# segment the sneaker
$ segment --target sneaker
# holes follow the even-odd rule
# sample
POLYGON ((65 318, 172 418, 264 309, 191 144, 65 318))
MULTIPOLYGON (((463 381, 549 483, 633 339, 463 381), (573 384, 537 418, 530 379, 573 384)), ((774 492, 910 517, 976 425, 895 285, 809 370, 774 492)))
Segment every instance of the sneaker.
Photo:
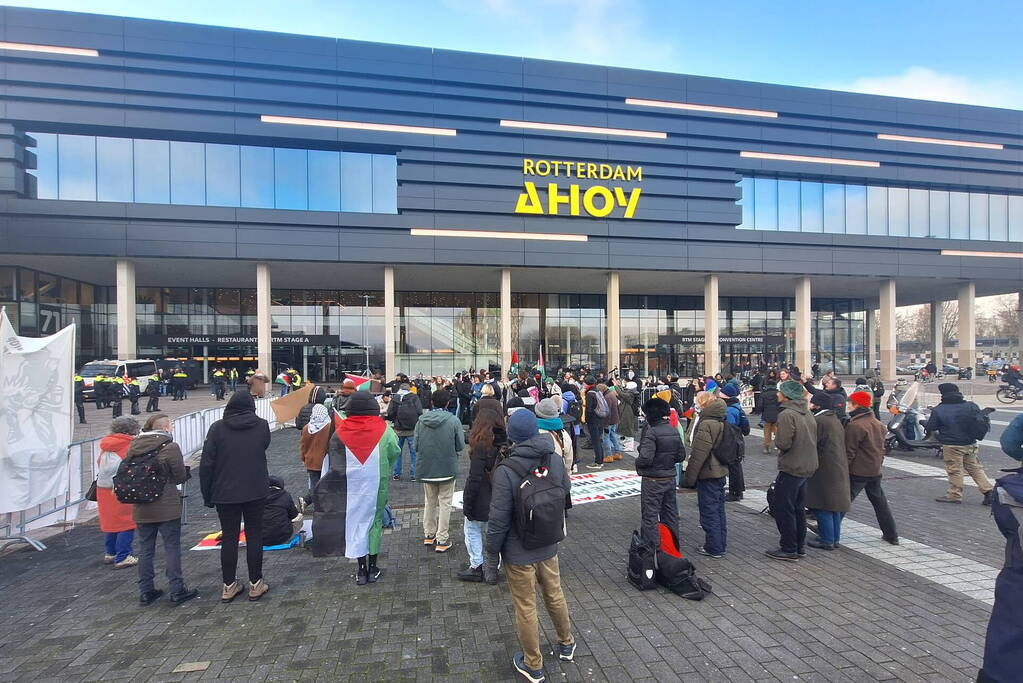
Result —
POLYGON ((577 464, 573 464, 571 469, 571 473, 573 474, 577 474, 578 472, 578 466, 577 464))
POLYGON ((805 548, 799 548, 796 553, 799 558, 805 558, 807 555, 805 548))
POLYGON ((737 502, 743 500, 743 494, 736 494, 730 493, 726 495, 725 500, 727 502, 737 502))
POLYGON ((722 558, 724 554, 713 553, 705 549, 705 547, 700 547, 697 551, 699 554, 713 558, 718 559, 722 558))
POLYGON ((448 551, 452 546, 449 540, 448 542, 437 542, 434 547, 435 552, 440 553, 444 553, 448 551))
POLYGON ((115 560, 115 555, 103 554, 103 565, 109 565, 114 564, 115 560))
POLYGON ((766 455, 770 455, 772 451, 772 448, 768 446, 764 446, 763 449, 763 453, 766 455))
POLYGON ((517 672, 521 674, 526 680, 532 683, 544 683, 546 680, 546 673, 542 668, 535 670, 529 668, 525 665, 523 652, 518 652, 513 658, 513 665, 517 672))
POLYGON ((164 590, 155 589, 141 594, 139 600, 140 604, 143 606, 149 605, 164 595, 164 590))
POLYGON ((401 476, 396 474, 392 476, 392 480, 395 481, 399 481, 401 477, 399 477, 401 476))
POLYGON ((596 470, 604 469, 603 468, 603 464, 601 463, 592 463, 588 465, 587 464, 587 469, 596 470))
POLYGON ((256 601, 258 600, 269 591, 269 587, 263 578, 262 578, 251 584, 248 596, 249 601, 256 601))
POLYGON ((368 572, 360 568, 357 572, 356 577, 356 585, 361 586, 368 584, 368 572))
POLYGON ((800 556, 796 553, 788 553, 780 549, 766 551, 765 554, 773 559, 787 561, 798 561, 800 556))
POLYGON ((185 591, 170 595, 170 600, 173 604, 178 605, 188 601, 194 598, 198 597, 199 593, 197 589, 186 590, 185 591))
POLYGON ((622 453, 615 453, 613 457, 613 461, 619 461, 623 460, 623 456, 622 453))
POLYGON ((573 661, 576 648, 576 643, 566 644, 557 644, 556 649, 556 653, 559 659, 563 661, 573 661))
POLYGON ((812 539, 807 541, 807 545, 813 548, 822 550, 831 551, 836 549, 836 545, 823 542, 823 541, 812 539))
POLYGON ((953 504, 960 504, 962 503, 961 499, 948 497, 949 496, 940 497, 933 499, 937 502, 953 504))
POLYGON ((423 539, 423 542, 424 546, 434 546, 436 542, 434 536, 428 536, 423 539))
POLYGON ((483 567, 481 565, 477 567, 470 567, 461 571, 457 574, 457 578, 462 581, 469 582, 483 582, 483 567))
POLYGON ((229 603, 243 591, 242 583, 235 581, 230 584, 224 584, 222 592, 221 603, 229 603))
POLYGON ((993 490, 989 490, 983 494, 983 498, 982 505, 987 506, 991 506, 993 502, 994 494, 993 490))
POLYGON ((137 557, 129 554, 124 559, 119 562, 115 562, 112 566, 116 569, 122 569, 137 566, 139 561, 137 557))

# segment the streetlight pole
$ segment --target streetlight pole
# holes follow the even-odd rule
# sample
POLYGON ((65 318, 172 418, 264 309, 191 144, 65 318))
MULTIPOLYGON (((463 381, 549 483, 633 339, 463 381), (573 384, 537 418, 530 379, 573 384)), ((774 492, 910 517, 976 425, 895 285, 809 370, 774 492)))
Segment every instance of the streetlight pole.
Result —
POLYGON ((372 295, 365 294, 360 296, 360 298, 364 299, 364 309, 363 313, 364 323, 363 341, 364 341, 363 347, 365 352, 365 370, 367 378, 371 376, 369 364, 370 364, 370 348, 365 335, 365 319, 370 300, 376 297, 372 295))

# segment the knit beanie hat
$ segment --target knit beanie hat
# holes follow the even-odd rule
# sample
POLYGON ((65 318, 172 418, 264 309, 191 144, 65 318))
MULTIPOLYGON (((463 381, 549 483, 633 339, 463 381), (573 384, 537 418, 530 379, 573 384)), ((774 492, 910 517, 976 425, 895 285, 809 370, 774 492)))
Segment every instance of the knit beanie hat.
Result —
POLYGON ((793 380, 788 380, 779 384, 778 391, 788 398, 794 400, 803 398, 805 391, 804 387, 800 382, 793 380))
POLYGON ((545 398, 538 403, 535 408, 535 414, 538 419, 550 419, 558 417, 560 413, 560 402, 552 398, 545 398))
POLYGON ((733 384, 726 384, 721 389, 721 394, 727 397, 732 398, 736 397, 739 392, 738 388, 733 384))
POLYGON ((507 428, 507 434, 510 441, 517 443, 526 441, 538 434, 538 429, 536 416, 530 410, 515 410, 508 419, 507 428))
POLYGON ((939 393, 943 395, 948 393, 959 392, 959 388, 956 384, 952 383, 943 383, 938 385, 939 393))
POLYGON ((343 409, 346 414, 350 417, 359 416, 380 416, 380 408, 378 403, 369 391, 358 391, 351 394, 343 409))
POLYGON ((870 393, 863 391, 856 391, 849 396, 849 400, 861 407, 866 408, 871 408, 873 397, 870 393))
POLYGON ((834 408, 833 400, 831 395, 822 391, 812 393, 808 402, 820 410, 829 410, 834 408))

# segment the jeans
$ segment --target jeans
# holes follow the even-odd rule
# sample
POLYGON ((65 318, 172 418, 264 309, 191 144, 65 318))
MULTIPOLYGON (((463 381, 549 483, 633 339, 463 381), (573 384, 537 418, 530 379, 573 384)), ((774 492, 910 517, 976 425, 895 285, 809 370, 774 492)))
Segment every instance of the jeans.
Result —
POLYGON ((262 579, 263 537, 262 529, 265 500, 263 498, 243 503, 215 505, 222 526, 221 563, 223 583, 229 585, 235 582, 238 557, 240 526, 243 518, 245 523, 246 543, 246 560, 250 582, 254 583, 262 579))
POLYGON ((843 517, 843 513, 830 511, 816 510, 815 515, 818 525, 818 533, 820 540, 824 543, 833 545, 838 543, 840 539, 840 528, 843 517))
POLYGON ((466 518, 464 521, 464 538, 469 558, 469 564, 471 568, 476 568, 482 566, 484 559, 484 539, 486 535, 488 523, 485 521, 477 521, 466 518))
POLYGON ((131 553, 134 536, 134 530, 129 530, 118 532, 108 532, 104 533, 105 550, 107 555, 114 556, 114 562, 121 562, 131 553))
POLYGON ((139 546, 138 583, 141 595, 155 590, 154 578, 155 580, 154 562, 156 539, 158 533, 164 538, 165 572, 171 595, 183 593, 185 588, 181 565, 181 519, 177 519, 158 523, 138 523, 139 546))
POLYGON ((790 553, 796 553, 804 550, 806 533, 805 510, 805 493, 807 478, 794 476, 780 471, 775 481, 775 506, 774 517, 780 536, 780 547, 783 552, 790 553))
POLYGON ((594 463, 599 464, 603 462, 605 453, 603 447, 603 432, 604 426, 602 422, 598 420, 591 420, 586 423, 586 427, 590 438, 592 448, 594 452, 594 463))
POLYGON ((608 425, 607 430, 603 436, 602 443, 605 453, 609 455, 617 454, 622 452, 622 447, 618 432, 618 424, 608 425))
POLYGON ((727 532, 724 499, 724 493, 725 477, 709 479, 699 479, 696 486, 697 490, 700 524, 705 533, 704 549, 711 554, 725 554, 727 542, 727 532))
POLYGON ((400 477, 402 473, 403 457, 404 445, 408 443, 409 458, 410 464, 409 471, 411 480, 415 480, 415 475, 417 454, 415 449, 413 436, 399 436, 398 441, 400 453, 398 458, 395 464, 393 473, 395 477, 400 477))
POLYGON ((874 509, 876 517, 884 539, 890 540, 898 537, 895 523, 886 498, 881 485, 881 476, 873 477, 865 477, 850 475, 851 500, 855 500, 861 491, 866 490, 867 497, 874 509))
POLYGON ((455 478, 446 481, 432 482, 423 482, 425 502, 423 515, 424 537, 435 537, 437 545, 447 545, 449 540, 449 528, 451 507, 455 484, 455 478))
POLYGON ((543 661, 539 638, 539 622, 536 609, 536 584, 539 584, 542 600, 555 628, 558 644, 570 645, 574 642, 567 605, 561 588, 559 560, 556 555, 549 559, 531 565, 504 565, 515 614, 519 642, 523 652, 525 665, 532 669, 542 669, 543 661))
POLYGON ((677 497, 675 481, 671 478, 661 478, 641 477, 641 534, 643 538, 653 544, 656 549, 660 543, 659 523, 663 523, 679 538, 679 520, 677 504, 677 497))

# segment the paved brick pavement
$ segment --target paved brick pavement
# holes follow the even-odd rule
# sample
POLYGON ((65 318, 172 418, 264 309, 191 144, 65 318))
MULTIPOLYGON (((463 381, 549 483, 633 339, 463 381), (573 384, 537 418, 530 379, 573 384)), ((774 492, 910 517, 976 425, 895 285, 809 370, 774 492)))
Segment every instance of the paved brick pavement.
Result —
MULTIPOLYGON (((210 393, 208 387, 198 387, 188 392, 188 398, 183 401, 173 401, 171 396, 161 397, 159 402, 160 412, 175 417, 224 404, 230 396, 228 392, 224 401, 218 401, 210 393)), ((75 419, 75 428, 73 438, 75 442, 102 437, 109 433, 112 410, 108 409, 98 410, 94 402, 88 402, 85 406, 87 424, 83 425, 77 424, 77 415, 75 419)), ((142 424, 147 416, 144 410, 146 406, 147 398, 142 396, 139 404, 143 414, 135 416, 142 424)), ((122 408, 123 414, 130 416, 130 403, 125 399, 122 408)))
MULTIPOLYGON (((159 603, 143 609, 136 602, 135 574, 102 566, 100 533, 92 522, 51 540, 47 552, 22 551, 0 559, 0 681, 19 680, 455 681, 514 681, 509 662, 517 646, 508 588, 460 583, 454 576, 466 561, 459 516, 452 516, 453 549, 446 556, 428 552, 420 545, 420 487, 404 480, 391 486, 400 528, 385 536, 381 561, 386 573, 378 585, 355 587, 354 564, 339 558, 313 558, 306 550, 266 553, 265 574, 272 588, 263 602, 220 605, 217 552, 185 552, 185 577, 203 596, 179 608, 159 603)), ((727 557, 715 561, 694 554, 701 541, 694 493, 679 494, 684 551, 714 585, 715 595, 695 604, 660 591, 636 592, 624 579, 624 560, 630 532, 639 522, 639 497, 580 505, 569 513, 570 535, 561 550, 563 581, 579 645, 575 663, 547 659, 549 679, 572 681, 970 681, 980 665, 989 606, 980 601, 855 551, 815 552, 797 564, 772 562, 761 554, 778 540, 772 519, 741 505, 728 506, 729 545, 727 557)), ((1001 563, 1002 541, 973 488, 969 503, 953 509, 931 501, 944 490, 943 481, 888 469, 885 484, 902 536, 995 568, 1001 563)), ((295 496, 305 491, 294 429, 273 435, 271 469, 285 478, 295 496)), ((217 526, 215 515, 192 496, 185 542, 189 545, 217 526)), ((749 486, 765 487, 774 475, 774 458, 756 454, 751 438, 747 468, 749 486)), ((850 519, 877 527, 865 498, 854 505, 850 519)), ((1011 461, 985 446, 981 455, 990 474, 1011 461)), ((552 642, 553 626, 542 616, 542 643, 552 642)), ((906 458, 940 466, 936 458, 906 458)))

